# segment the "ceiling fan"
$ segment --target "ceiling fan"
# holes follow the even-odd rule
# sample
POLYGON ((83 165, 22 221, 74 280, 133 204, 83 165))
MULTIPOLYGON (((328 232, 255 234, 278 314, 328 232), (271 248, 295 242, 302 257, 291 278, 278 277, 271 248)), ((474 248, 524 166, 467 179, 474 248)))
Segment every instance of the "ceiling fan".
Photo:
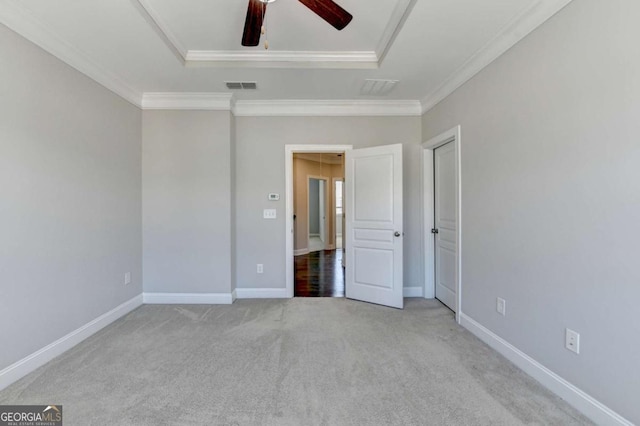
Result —
MULTIPOLYGON (((267 4, 276 0, 249 0, 242 41, 242 46, 257 46, 259 43, 267 4)), ((298 0, 303 4, 335 28, 340 31, 349 24, 353 16, 332 0, 298 0)))

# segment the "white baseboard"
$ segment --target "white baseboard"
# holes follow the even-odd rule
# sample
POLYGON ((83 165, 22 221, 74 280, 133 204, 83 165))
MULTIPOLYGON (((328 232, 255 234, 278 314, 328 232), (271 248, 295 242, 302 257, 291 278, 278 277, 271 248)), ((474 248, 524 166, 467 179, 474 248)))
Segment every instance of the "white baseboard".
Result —
POLYGON ((237 293, 236 289, 234 289, 231 294, 232 298, 232 304, 237 298, 237 293))
POLYGON ((143 302, 146 304, 232 304, 234 299, 232 293, 145 293, 143 295, 143 302))
POLYGON ((237 288, 236 290, 238 299, 252 299, 275 298, 288 298, 287 289, 285 288, 237 288))
POLYGON ((312 237, 318 237, 319 239, 320 235, 319 233, 310 233, 309 235, 310 239, 312 237))
POLYGON ((142 293, 115 308, 39 350, 7 367, 0 371, 0 390, 1 390, 45 364, 78 344, 103 328, 137 308, 143 304, 143 300, 142 293))
POLYGON ((310 252, 308 248, 304 248, 302 249, 294 250, 294 256, 304 255, 309 253, 310 252))
POLYGON ((460 313, 461 325, 508 359, 525 372, 599 425, 633 426, 632 423, 597 400, 564 379, 512 345, 463 313, 460 313))
POLYGON ((423 287, 416 286, 418 287, 404 287, 403 290, 403 297, 408 298, 422 298, 424 295, 423 287))

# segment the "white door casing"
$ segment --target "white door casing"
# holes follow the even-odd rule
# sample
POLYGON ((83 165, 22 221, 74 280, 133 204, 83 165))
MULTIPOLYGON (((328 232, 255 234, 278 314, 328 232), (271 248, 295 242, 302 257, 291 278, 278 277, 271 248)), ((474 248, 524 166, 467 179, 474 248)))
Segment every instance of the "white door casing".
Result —
POLYGON ((455 148, 454 142, 450 142, 434 150, 434 171, 435 214, 434 212, 436 234, 435 235, 435 296, 452 310, 457 311, 457 235, 457 204, 455 187, 456 183, 455 148))
POLYGON ((284 153, 285 157, 285 219, 285 289, 271 289, 265 292, 265 297, 283 297, 290 298, 294 297, 294 208, 293 201, 294 197, 293 182, 294 178, 293 167, 293 157, 294 153, 342 153, 352 149, 352 145, 308 144, 286 144, 284 153))
POLYGON ((403 309, 403 265, 402 144, 384 146, 347 151, 345 173, 345 207, 347 244, 346 251, 346 296, 349 298, 403 309))
POLYGON ((423 159, 422 163, 423 169, 423 240, 425 275, 425 298, 432 298, 436 297, 435 280, 435 234, 430 233, 435 223, 435 183, 434 152, 437 148, 450 143, 454 145, 455 177, 456 223, 456 290, 456 321, 460 324, 461 320, 463 291, 462 284, 462 225, 461 172, 461 150, 462 146, 461 133, 461 126, 458 125, 422 143, 423 151, 423 159))

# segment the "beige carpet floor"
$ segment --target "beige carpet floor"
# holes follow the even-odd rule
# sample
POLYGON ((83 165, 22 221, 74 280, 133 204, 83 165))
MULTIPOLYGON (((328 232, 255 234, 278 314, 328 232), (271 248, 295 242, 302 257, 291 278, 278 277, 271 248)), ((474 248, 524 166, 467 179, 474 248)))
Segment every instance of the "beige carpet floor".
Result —
POLYGON ((231 306, 175 305, 141 307, 0 393, 0 404, 63 404, 66 425, 369 425, 590 425, 589 421, 454 322, 453 314, 436 301, 407 299, 404 311, 342 299, 299 298, 284 300, 240 300, 231 306))

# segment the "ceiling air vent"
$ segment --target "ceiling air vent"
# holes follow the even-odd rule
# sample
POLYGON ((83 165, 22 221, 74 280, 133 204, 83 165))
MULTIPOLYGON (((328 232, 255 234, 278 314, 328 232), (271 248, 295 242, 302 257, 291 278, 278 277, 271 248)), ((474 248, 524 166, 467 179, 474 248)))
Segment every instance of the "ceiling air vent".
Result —
POLYGON ((232 82, 226 81, 228 82, 225 82, 227 88, 233 90, 256 90, 257 88, 257 84, 254 80, 254 82, 232 82))
POLYGON ((361 89, 361 94, 367 96, 382 96, 387 94, 392 91, 400 80, 369 79, 366 79, 361 89))

